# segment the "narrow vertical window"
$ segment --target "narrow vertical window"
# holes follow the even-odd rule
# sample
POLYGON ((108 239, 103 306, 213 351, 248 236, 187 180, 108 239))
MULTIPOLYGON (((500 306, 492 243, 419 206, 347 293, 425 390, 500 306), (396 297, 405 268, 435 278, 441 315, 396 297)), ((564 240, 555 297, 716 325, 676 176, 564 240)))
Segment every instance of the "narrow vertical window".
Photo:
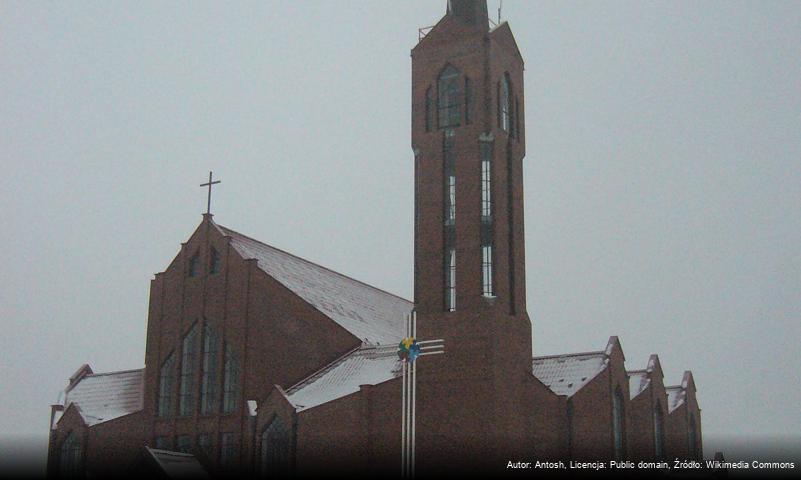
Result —
POLYGON ((212 459, 212 451, 213 447, 212 442, 212 436, 207 433, 203 433, 198 435, 197 439, 198 451, 199 454, 206 459, 212 459))
POLYGON ((697 447, 697 428, 695 416, 691 414, 689 418, 688 439, 688 447, 689 457, 695 460, 698 454, 697 447))
POLYGON ((661 405, 658 401, 655 407, 653 416, 654 428, 654 438, 655 458, 660 459, 664 458, 664 427, 663 414, 661 409, 661 405))
POLYGON ((182 416, 187 416, 195 413, 195 400, 197 361, 197 349, 198 345, 197 332, 197 322, 190 330, 183 339, 179 399, 179 414, 182 416))
POLYGON ((482 248, 482 292, 485 297, 490 297, 494 296, 493 285, 493 280, 492 245, 484 245, 482 248))
POLYGON ((165 417, 172 414, 172 407, 175 371, 175 356, 171 352, 164 361, 160 369, 159 380, 158 409, 158 416, 165 417))
POLYGON ((456 161, 455 157, 454 132, 450 129, 445 131, 443 147, 445 187, 445 193, 444 198, 445 202, 444 221, 444 225, 454 225, 456 218, 456 186, 455 165, 456 161))
POLYGON ((238 363, 235 355, 229 345, 226 342, 224 350, 224 363, 223 396, 223 413, 228 414, 233 413, 236 407, 237 402, 239 378, 238 363))
POLYGON ((482 221, 487 221, 491 220, 492 214, 492 187, 491 183, 492 179, 491 175, 492 145, 490 142, 481 142, 481 211, 482 221))
POLYGON ((460 74, 458 70, 449 64, 441 73, 438 80, 438 118, 439 128, 454 127, 460 125, 461 113, 460 108, 461 98, 459 84, 459 78, 460 74))
POLYGON ((195 252, 192 256, 189 261, 187 272, 187 277, 196 277, 199 273, 199 269, 200 263, 199 254, 195 252))
POLYGON ((464 82, 464 92, 465 102, 465 124, 470 125, 473 119, 473 107, 474 103, 473 94, 472 81, 467 77, 465 77, 464 82))
POLYGON ((260 470, 263 478, 277 478, 285 476, 289 471, 289 434, 282 421, 276 416, 263 431, 260 437, 260 470))
POLYGON ((433 88, 429 86, 426 91, 425 102, 425 131, 430 132, 432 128, 433 124, 433 108, 434 110, 433 88))
POLYGON ((501 81, 499 104, 500 108, 500 126, 503 131, 510 132, 510 87, 508 75, 504 75, 501 81))
POLYGON ((212 414, 216 412, 217 395, 218 387, 217 381, 218 375, 218 339, 212 326, 207 323, 204 325, 203 338, 202 370, 201 391, 201 414, 206 415, 212 414))
POLYGON ((449 248, 445 254, 445 275, 446 279, 445 286, 445 291, 446 311, 455 311, 456 307, 456 252, 455 248, 449 248))
POLYGON ((232 465, 237 455, 237 447, 234 434, 233 432, 224 432, 221 434, 220 449, 220 465, 224 467, 232 465))
POLYGON ((519 142, 520 138, 521 129, 520 118, 520 114, 518 97, 515 96, 514 118, 515 132, 514 138, 519 142))
POLYGON ((78 437, 74 432, 70 432, 66 437, 62 443, 60 453, 60 472, 62 477, 69 478, 80 477, 82 468, 83 449, 78 437))
POLYGON ((185 453, 189 453, 192 447, 191 442, 191 437, 188 435, 179 435, 176 440, 177 440, 176 448, 178 452, 185 453))
POLYGON ((493 253, 494 239, 492 197, 492 142, 482 141, 481 146, 481 237, 482 261, 482 294, 486 297, 494 297, 493 253))
POLYGON ((624 433, 623 430, 623 403, 622 394, 618 388, 613 396, 613 430, 614 454, 616 459, 621 459, 623 456, 623 449, 624 445, 623 438, 624 433))
POLYGON ((212 247, 210 251, 209 268, 209 274, 215 274, 220 271, 221 259, 219 254, 217 250, 212 247))

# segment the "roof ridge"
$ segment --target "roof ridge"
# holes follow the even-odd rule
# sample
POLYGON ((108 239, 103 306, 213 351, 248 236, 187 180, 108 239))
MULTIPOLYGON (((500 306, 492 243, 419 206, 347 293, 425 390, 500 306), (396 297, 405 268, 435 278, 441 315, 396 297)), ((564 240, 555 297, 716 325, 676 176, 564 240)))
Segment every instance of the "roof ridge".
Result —
POLYGON ((297 259, 308 264, 312 265, 332 273, 343 278, 353 281, 371 289, 396 298, 408 303, 413 304, 413 302, 398 295, 379 288, 357 279, 341 273, 312 261, 301 257, 274 246, 265 243, 261 241, 219 224, 212 221, 215 225, 223 230, 240 236, 264 246, 272 249, 297 259))
POLYGON ((359 352, 365 345, 363 343, 358 346, 348 351, 331 362, 314 371, 314 372, 289 387, 285 391, 286 396, 290 396, 309 382, 320 377, 346 360, 352 355, 359 352))
POLYGON ((599 355, 603 355, 606 353, 603 351, 591 351, 589 352, 584 352, 565 354, 546 355, 546 356, 533 357, 532 360, 542 360, 556 358, 561 358, 581 356, 599 355))
POLYGON ((102 376, 120 374, 125 373, 140 372, 144 370, 144 366, 143 368, 124 370, 108 372, 94 373, 86 375, 83 378, 95 377, 102 376))
POLYGON ((649 373, 647 369, 637 369, 635 370, 626 370, 627 373, 645 373, 645 374, 649 373))

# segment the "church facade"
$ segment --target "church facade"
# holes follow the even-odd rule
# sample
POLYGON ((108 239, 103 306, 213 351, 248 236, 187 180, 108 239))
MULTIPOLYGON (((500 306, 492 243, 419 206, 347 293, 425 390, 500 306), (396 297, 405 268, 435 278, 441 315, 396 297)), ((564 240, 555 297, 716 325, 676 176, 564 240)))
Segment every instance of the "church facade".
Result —
POLYGON ((478 469, 504 470, 508 460, 544 459, 701 459, 701 416, 690 371, 674 386, 666 385, 656 354, 634 368, 627 367, 620 340, 614 336, 598 351, 540 357, 532 355, 531 322, 526 310, 522 172, 525 153, 523 60, 508 23, 490 24, 485 0, 450 0, 445 16, 412 49, 412 139, 415 187, 414 298, 411 302, 270 246, 221 225, 208 213, 168 267, 151 281, 144 369, 96 374, 85 364, 71 377, 59 403, 52 406, 48 469, 50 475, 101 474, 128 468, 154 452, 179 452, 214 476, 233 472, 264 476, 338 471, 400 474, 402 362, 391 350, 405 335, 405 319, 414 310, 420 339, 444 339, 446 354, 422 360, 417 367, 416 422, 416 468, 419 473, 478 469))

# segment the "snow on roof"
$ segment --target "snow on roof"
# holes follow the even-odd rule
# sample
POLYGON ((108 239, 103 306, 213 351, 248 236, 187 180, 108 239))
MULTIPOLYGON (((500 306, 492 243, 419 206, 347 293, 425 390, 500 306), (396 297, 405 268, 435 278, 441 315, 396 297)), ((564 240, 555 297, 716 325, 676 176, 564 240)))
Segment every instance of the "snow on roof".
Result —
POLYGON ((306 410, 359 391, 360 385, 376 385, 400 376, 400 360, 393 350, 382 352, 370 346, 365 345, 347 354, 306 379, 291 387, 286 392, 287 398, 298 411, 306 410))
POLYGON ((647 370, 638 370, 636 371, 628 371, 629 379, 629 387, 630 399, 634 399, 650 385, 650 379, 647 370))
POLYGON ((684 402, 685 397, 685 393, 684 389, 680 386, 671 386, 665 388, 668 398, 668 412, 671 413, 677 408, 681 406, 684 402))
POLYGON ((145 447, 145 448, 155 462, 161 469, 165 473, 167 478, 210 478, 209 474, 205 471, 197 459, 192 455, 187 453, 183 453, 145 447))
POLYGON ((572 396, 585 385, 607 367, 608 358, 604 351, 540 357, 533 358, 533 375, 558 395, 572 396))
MULTIPOLYGON (((65 412, 70 404, 75 404, 87 425, 92 426, 141 410, 143 401, 143 369, 84 375, 65 392, 64 408, 65 412)), ((59 414, 54 421, 54 426, 61 417, 59 414)))
POLYGON ((403 337, 405 316, 412 310, 414 304, 404 299, 250 238, 227 228, 215 224, 224 235, 231 237, 234 249, 244 258, 257 260, 259 268, 361 340, 371 343, 388 343, 393 344, 403 337))

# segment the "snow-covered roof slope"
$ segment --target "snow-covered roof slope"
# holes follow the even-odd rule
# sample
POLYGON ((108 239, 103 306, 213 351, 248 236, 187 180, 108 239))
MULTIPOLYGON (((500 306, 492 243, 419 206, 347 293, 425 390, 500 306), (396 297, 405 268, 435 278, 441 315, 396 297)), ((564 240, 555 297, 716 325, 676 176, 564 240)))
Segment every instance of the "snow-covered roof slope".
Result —
POLYGON ((283 251, 265 244, 222 226, 217 225, 221 232, 232 239, 231 245, 244 258, 257 260, 259 268, 355 336, 361 340, 371 343, 396 343, 403 337, 404 318, 413 309, 413 304, 406 300, 283 251))
POLYGON ((685 393, 684 389, 680 386, 671 386, 665 388, 668 398, 668 412, 671 413, 677 408, 681 406, 684 402, 685 397, 685 393))
POLYGON ((533 375, 558 395, 572 396, 574 394, 606 368, 608 361, 605 351, 595 352, 538 357, 533 358, 533 375))
POLYGON ((634 399, 648 387, 650 383, 650 381, 647 370, 638 370, 636 371, 628 371, 629 379, 629 387, 630 399, 634 399))
POLYGON ((360 385, 375 385, 392 379, 401 375, 401 362, 393 350, 377 350, 370 346, 364 346, 349 353, 302 381, 287 390, 286 395, 291 404, 299 411, 315 407, 350 394, 358 392, 360 385))
POLYGON ((88 427, 101 423, 141 410, 143 405, 143 369, 85 375, 65 393, 64 411, 72 404, 76 405, 88 427))
POLYGON ((154 462, 168 478, 173 479, 179 478, 196 479, 205 479, 210 477, 196 458, 191 454, 144 447, 154 462))

